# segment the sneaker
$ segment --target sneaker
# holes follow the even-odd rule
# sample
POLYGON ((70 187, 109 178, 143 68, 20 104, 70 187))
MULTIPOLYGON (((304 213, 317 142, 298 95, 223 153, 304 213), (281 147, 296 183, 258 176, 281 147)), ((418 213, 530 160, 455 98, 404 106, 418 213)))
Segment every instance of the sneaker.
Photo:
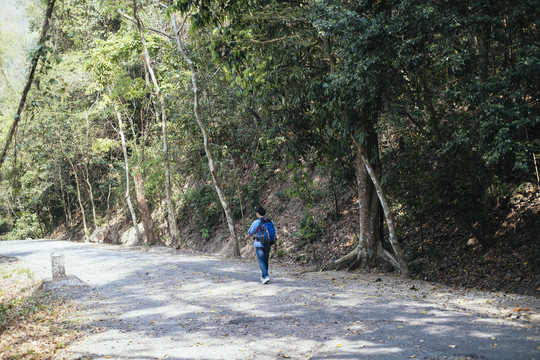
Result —
POLYGON ((270 278, 268 277, 264 278, 261 278, 261 283, 263 284, 267 284, 270 280, 270 278))

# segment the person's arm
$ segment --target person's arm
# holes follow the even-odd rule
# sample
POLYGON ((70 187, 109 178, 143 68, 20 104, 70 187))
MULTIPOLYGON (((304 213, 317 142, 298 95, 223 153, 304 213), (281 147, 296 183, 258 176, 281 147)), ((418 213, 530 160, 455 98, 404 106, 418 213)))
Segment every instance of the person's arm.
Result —
POLYGON ((277 229, 275 229, 275 237, 274 248, 274 252, 277 252, 278 250, 278 240, 277 229))
POLYGON ((245 240, 247 241, 251 235, 252 237, 256 232, 260 224, 260 223, 259 219, 255 220, 254 220, 250 227, 245 236, 245 240))

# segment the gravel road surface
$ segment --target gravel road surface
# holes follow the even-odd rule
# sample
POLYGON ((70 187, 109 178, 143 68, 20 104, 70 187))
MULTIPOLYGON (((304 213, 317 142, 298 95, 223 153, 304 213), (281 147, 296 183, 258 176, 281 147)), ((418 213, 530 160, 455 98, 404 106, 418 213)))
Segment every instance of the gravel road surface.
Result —
POLYGON ((57 251, 64 254, 67 274, 76 276, 88 286, 59 288, 58 293, 79 305, 78 318, 85 335, 63 351, 62 356, 67 359, 251 359, 255 360, 278 359, 461 359, 540 360, 540 299, 533 297, 450 288, 431 283, 400 278, 390 275, 337 272, 303 272, 299 268, 271 263, 271 283, 260 285, 260 271, 254 254, 247 260, 174 251, 166 248, 128 248, 47 240, 0 241, 0 255, 18 258, 40 278, 52 278, 50 254, 57 251))

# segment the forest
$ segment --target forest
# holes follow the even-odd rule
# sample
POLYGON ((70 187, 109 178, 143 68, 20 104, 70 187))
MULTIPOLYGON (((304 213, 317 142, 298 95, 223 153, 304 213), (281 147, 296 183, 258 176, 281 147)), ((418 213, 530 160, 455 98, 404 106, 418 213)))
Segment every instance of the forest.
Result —
POLYGON ((540 30, 539 1, 387 0, 175 0, 162 2, 147 0, 8 0, 0 20, 0 240, 48 238, 117 243, 130 232, 135 244, 248 256, 253 249, 242 240, 258 206, 264 206, 278 227, 280 247, 273 257, 323 269, 393 271, 427 280, 531 294, 540 294, 540 30))

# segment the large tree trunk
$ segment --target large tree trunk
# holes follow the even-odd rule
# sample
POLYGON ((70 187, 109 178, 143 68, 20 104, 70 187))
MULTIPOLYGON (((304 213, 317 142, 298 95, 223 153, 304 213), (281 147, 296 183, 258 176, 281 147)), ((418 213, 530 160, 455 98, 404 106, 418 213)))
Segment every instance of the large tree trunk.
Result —
POLYGON ((167 130, 167 119, 165 103, 158 83, 153 70, 151 66, 150 57, 144 37, 143 25, 138 16, 138 7, 136 1, 134 0, 133 5, 134 16, 133 19, 120 11, 118 12, 122 15, 135 23, 140 35, 143 52, 146 67, 150 75, 154 88, 155 95, 159 102, 161 107, 163 147, 165 179, 165 188, 166 200, 168 211, 168 222, 171 240, 167 245, 181 248, 181 240, 176 221, 176 217, 172 200, 172 196, 170 174, 170 169, 168 149, 167 130))
POLYGON ((395 269, 400 271, 403 276, 409 276, 409 272, 396 236, 391 213, 378 180, 380 165, 378 161, 378 141, 376 132, 372 129, 368 133, 367 146, 362 146, 353 138, 356 150, 359 217, 359 243, 353 251, 335 262, 324 265, 321 270, 348 268, 361 268, 367 270, 385 264, 389 264, 395 269), (382 247, 380 212, 381 206, 384 211, 389 231, 389 240, 394 251, 395 257, 382 247), (372 163, 369 159, 375 159, 372 163))
POLYGON ((358 265, 366 270, 377 266, 377 255, 382 252, 380 224, 380 207, 375 188, 359 151, 356 152, 358 198, 359 218, 360 229, 359 230, 359 241, 357 253, 357 257, 358 265))
MULTIPOLYGON (((38 63, 42 53, 41 47, 38 51, 37 49, 33 58, 32 58, 30 70, 26 84, 23 90, 22 96, 13 122, 8 134, 4 148, 0 154, 0 168, 1 168, 18 124, 25 106, 27 96, 30 90, 38 63)), ((55 0, 50 0, 45 14, 45 18, 40 37, 37 45, 43 47, 47 38, 47 32, 52 20, 52 15, 54 8, 55 0)))
MULTIPOLYGON (((358 218, 359 228, 359 241, 357 246, 352 252, 335 262, 323 266, 323 270, 331 269, 356 268, 360 268, 364 270, 368 270, 377 266, 383 251, 381 239, 380 206, 375 188, 362 158, 360 151, 356 150, 356 171, 358 195, 358 206, 359 214, 358 218)), ((377 137, 374 131, 369 137, 368 141, 370 152, 370 158, 377 157, 375 152, 378 151, 377 137)), ((378 161, 375 167, 379 168, 378 161)))
POLYGON ((386 250, 382 250, 382 253, 378 253, 383 259, 391 263, 395 268, 400 270, 402 275, 408 277, 409 275, 409 270, 402 252, 397 240, 397 235, 394 227, 392 213, 384 195, 384 193, 375 171, 371 164, 364 148, 355 141, 357 151, 360 155, 367 171, 374 186, 379 200, 384 213, 389 233, 389 241, 394 251, 395 257, 390 254, 386 250))
POLYGON ((159 243, 159 238, 156 232, 150 209, 148 205, 147 199, 144 190, 144 181, 141 173, 139 169, 136 169, 134 179, 137 204, 139 209, 141 218, 145 232, 146 236, 146 240, 147 244, 153 245, 159 243))
POLYGON ((183 50, 179 36, 176 22, 174 14, 170 13, 178 49, 184 59, 188 64, 191 72, 192 84, 194 96, 194 112, 196 120, 201 130, 205 152, 208 159, 209 170, 217 193, 226 217, 226 219, 229 230, 234 246, 234 255, 238 257, 240 256, 240 244, 235 232, 233 218, 225 196, 222 191, 217 177, 211 152, 208 146, 208 138, 204 124, 199 113, 199 102, 198 89, 196 79, 196 74, 194 66, 191 60, 183 50))

